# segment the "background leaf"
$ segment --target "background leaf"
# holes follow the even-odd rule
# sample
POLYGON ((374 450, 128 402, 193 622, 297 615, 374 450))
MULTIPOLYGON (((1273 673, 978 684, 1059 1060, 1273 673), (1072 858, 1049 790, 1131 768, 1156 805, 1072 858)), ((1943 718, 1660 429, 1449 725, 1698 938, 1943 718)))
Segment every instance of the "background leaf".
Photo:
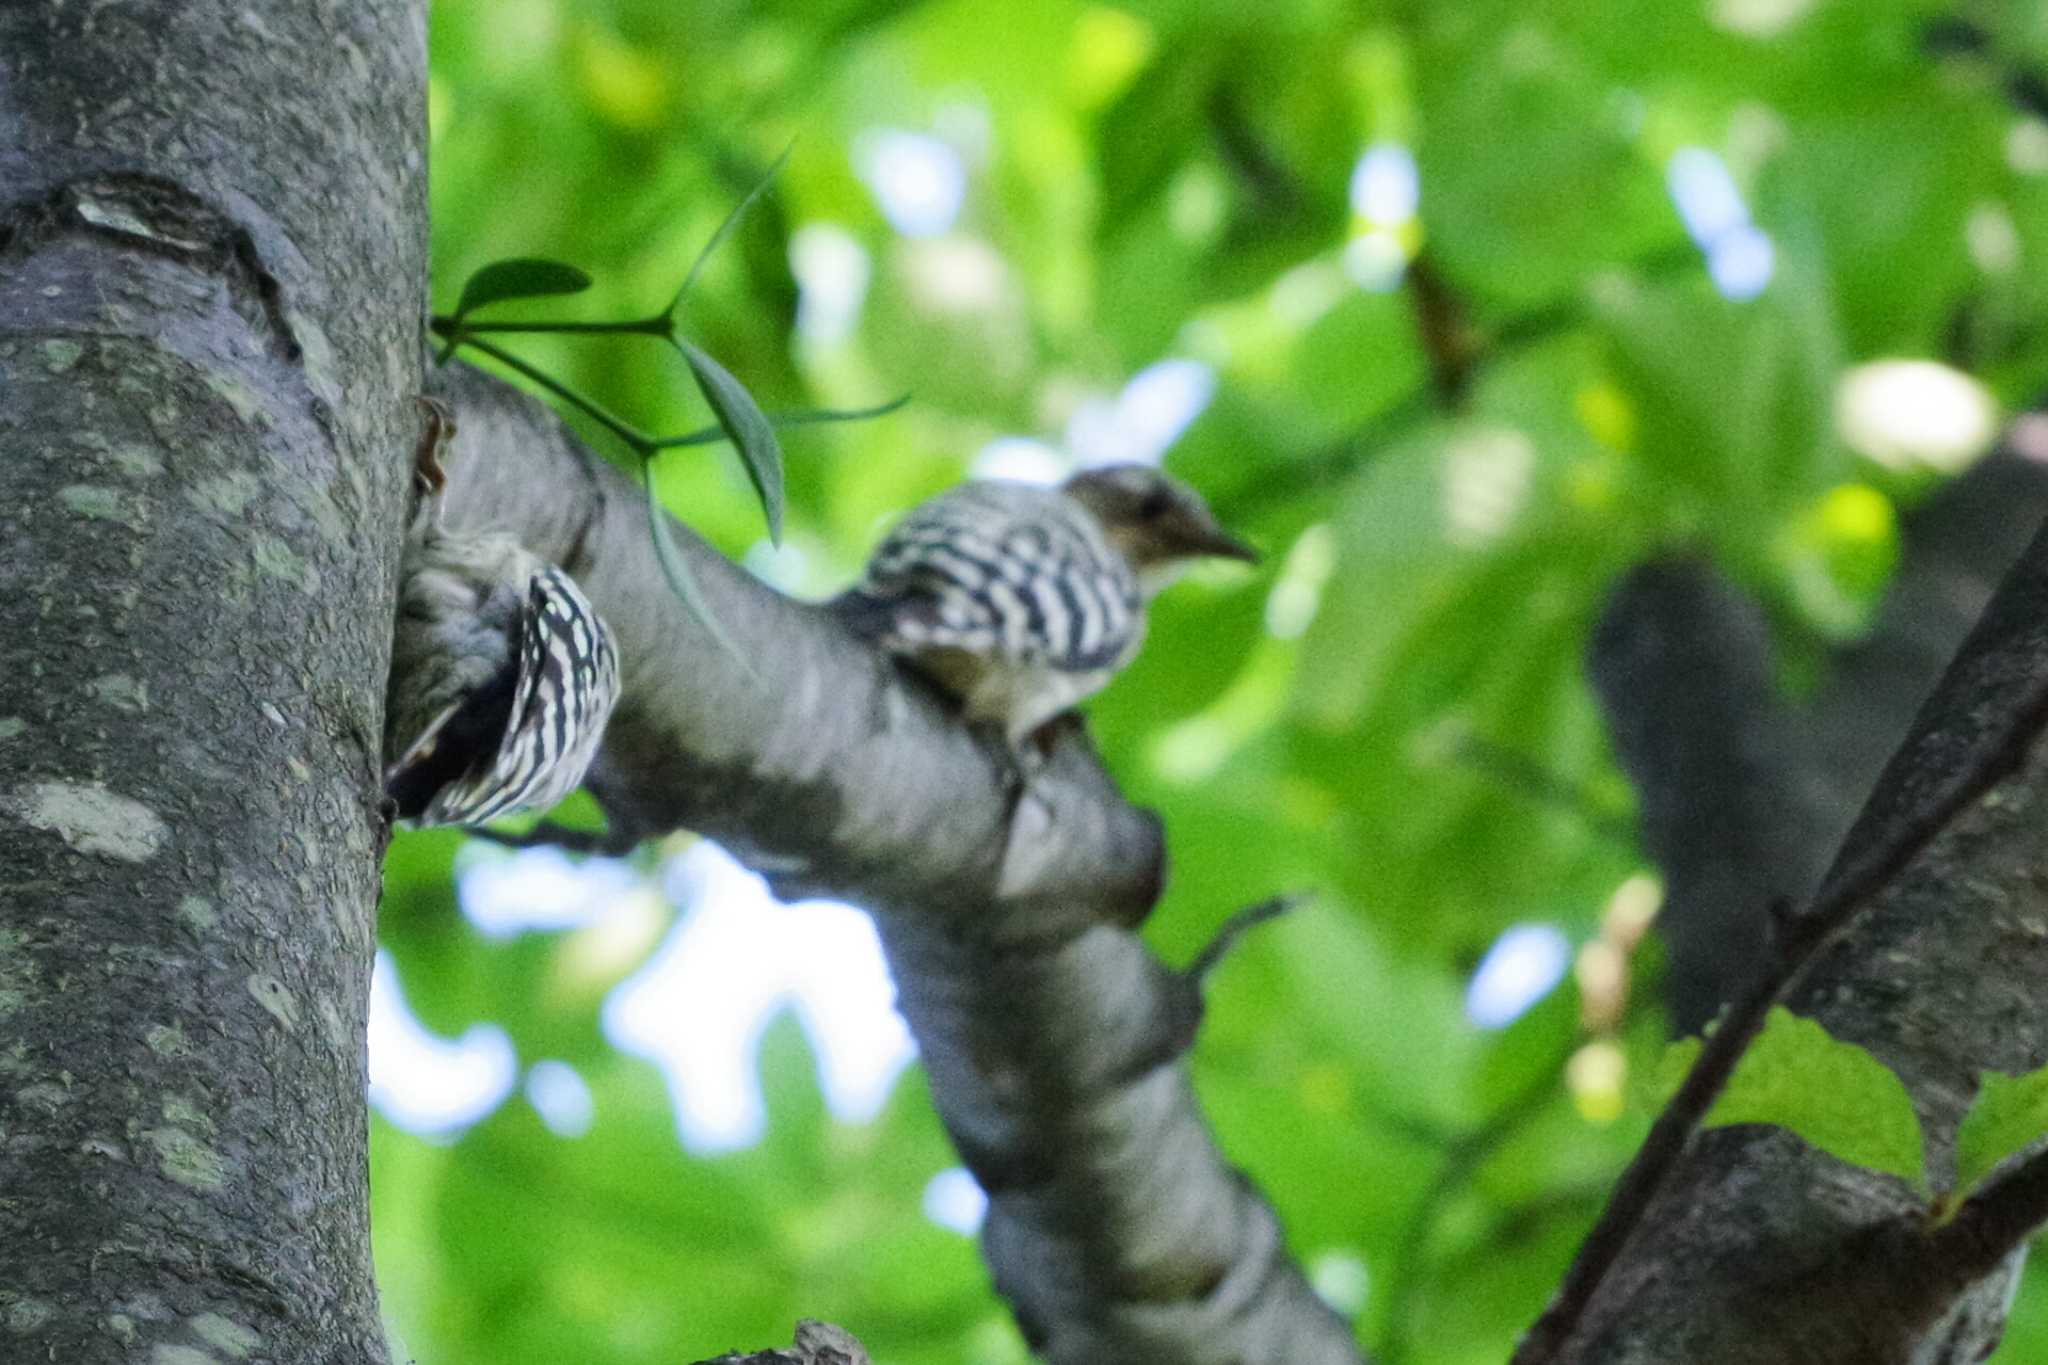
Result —
POLYGON ((700 621, 721 647, 736 661, 745 666, 746 660, 704 595, 674 539, 667 514, 657 494, 654 473, 656 456, 648 456, 643 464, 650 532, 656 548, 658 562, 672 591, 700 621))
POLYGON ((574 266, 545 258, 524 257, 496 261, 477 269, 464 284, 453 315, 458 318, 497 303, 519 299, 575 294, 589 289, 593 281, 588 274, 574 266))
POLYGON ((784 478, 781 448, 772 425, 742 383, 700 347, 679 337, 675 344, 685 358, 702 393, 740 455, 765 513, 771 542, 780 543, 784 513, 784 478))
POLYGON ((1995 1071, 1983 1072, 1979 1093, 1960 1126, 1957 1136, 1955 1193, 1966 1197, 1998 1164, 2048 1134, 2048 1067, 2017 1076, 1995 1071))
POLYGON ((1860 1047, 1833 1038, 1821 1025, 1779 1006, 1773 1009, 1764 1029, 1752 1043, 1707 1119, 1708 1126, 1763 1122, 1788 1129, 1814 1147, 1848 1162, 1895 1175, 1925 1189, 1923 1136, 1908 1093, 1896 1074, 1860 1047))

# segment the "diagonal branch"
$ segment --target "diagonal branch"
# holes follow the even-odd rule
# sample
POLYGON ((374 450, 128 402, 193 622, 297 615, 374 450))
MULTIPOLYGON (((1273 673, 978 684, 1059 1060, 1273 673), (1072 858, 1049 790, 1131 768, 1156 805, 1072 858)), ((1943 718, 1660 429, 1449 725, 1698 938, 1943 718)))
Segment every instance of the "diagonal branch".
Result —
POLYGON ((541 405, 476 372, 454 367, 441 384, 461 415, 446 504, 455 525, 508 529, 570 570, 620 636, 624 692, 590 785, 622 838, 686 827, 720 840, 788 897, 817 894, 853 901, 874 912, 942 1120, 991 1202, 983 1242, 993 1276, 1035 1348, 1056 1365, 1109 1360, 1339 1365, 1359 1359, 1349 1329, 1318 1301, 1285 1251, 1275 1214, 1215 1148, 1180 1060, 1190 1035, 1189 981, 1152 957, 1135 933, 1164 883, 1164 843, 1155 817, 1126 803, 1086 742, 1066 733, 1021 801, 1010 798, 1001 762, 940 701, 816 608, 775 594, 678 527, 676 537, 708 604, 749 664, 737 663, 669 592, 647 532, 644 500, 623 475, 594 461, 541 405))
POLYGON ((2048 851, 2034 807, 2048 783, 2048 533, 2040 534, 2007 577, 1891 761, 1807 910, 1780 923, 1781 940, 1703 1050, 1698 1065, 1646 1142, 1552 1304, 1516 1353, 1516 1362, 1647 1359, 1659 1283, 1684 1283, 1694 1342, 1718 1292, 1738 1302, 1771 1252, 1840 1296, 1827 1324, 1754 1301, 1713 1329, 1748 1352, 1714 1359, 1850 1360, 1904 1358, 1902 1343, 1948 1329, 1976 1289, 1926 1272, 1916 1202, 1867 1172, 1849 1172, 1767 1130, 1698 1135, 1695 1130, 1764 1012, 1780 998, 1876 1054, 1904 1078, 1928 1133, 1931 1168, 1940 1171, 1980 1068, 2031 1069, 2048 1049, 2048 1034, 2032 1009, 2015 1013, 2015 999, 2031 1000, 2044 955, 2024 929, 2041 910, 2048 851), (1623 1345, 1616 1324, 1625 1317, 1633 1345, 1623 1345))

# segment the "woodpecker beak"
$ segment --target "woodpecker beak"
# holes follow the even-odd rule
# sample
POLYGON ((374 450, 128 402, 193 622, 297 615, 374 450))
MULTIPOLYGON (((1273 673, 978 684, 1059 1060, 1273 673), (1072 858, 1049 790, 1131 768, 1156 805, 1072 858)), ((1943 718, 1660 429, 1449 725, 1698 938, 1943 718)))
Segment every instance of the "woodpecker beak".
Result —
POLYGON ((1212 523, 1187 536, 1185 554, 1226 558, 1252 564, 1258 563, 1261 557, 1256 549, 1230 535, 1212 523))

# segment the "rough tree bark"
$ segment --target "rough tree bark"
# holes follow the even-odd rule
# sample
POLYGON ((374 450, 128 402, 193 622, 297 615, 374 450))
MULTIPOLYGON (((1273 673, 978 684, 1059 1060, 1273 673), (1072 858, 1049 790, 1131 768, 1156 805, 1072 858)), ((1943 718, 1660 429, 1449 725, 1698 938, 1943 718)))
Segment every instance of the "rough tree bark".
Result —
MULTIPOLYGON (((1804 902, 1846 829, 1830 878, 1839 881, 1899 844, 1900 833, 1973 769, 1995 774, 1932 842, 1891 875, 1866 914, 1816 965, 1786 1003, 1874 1053, 1905 1079, 1930 1140, 1930 1171, 1944 1171, 1980 1069, 2024 1071, 2048 1062, 2048 1030, 2033 1004, 2048 955, 2048 829, 2039 817, 2048 771, 2039 680, 2048 672, 2048 539, 2029 547, 1916 718, 1852 830, 1847 827, 1884 757, 2048 504, 2048 471, 2004 451, 1930 503, 1910 524, 1908 559, 1870 643, 1848 652, 1810 709, 1789 707, 1770 684, 1769 647, 1757 609, 1700 563, 1647 566, 1621 585, 1596 638, 1590 663, 1622 755, 1643 795, 1646 841, 1671 878, 1668 937, 1687 1026, 1697 1026, 1766 964, 1771 905, 1804 902)), ((1822 1157, 1779 1130, 1740 1128, 1700 1135, 1555 1359, 1592 1362, 1979 1361, 1997 1345, 2018 1256, 1960 1279, 1929 1252, 1920 1200, 1896 1181, 1822 1157)))
POLYGON ((370 1268, 365 1193, 364 1021, 383 824, 376 806, 377 741, 424 288, 423 7, 412 0, 283 0, 262 4, 0 4, 0 1359, 200 1365, 251 1358, 291 1365, 385 1360, 370 1268))

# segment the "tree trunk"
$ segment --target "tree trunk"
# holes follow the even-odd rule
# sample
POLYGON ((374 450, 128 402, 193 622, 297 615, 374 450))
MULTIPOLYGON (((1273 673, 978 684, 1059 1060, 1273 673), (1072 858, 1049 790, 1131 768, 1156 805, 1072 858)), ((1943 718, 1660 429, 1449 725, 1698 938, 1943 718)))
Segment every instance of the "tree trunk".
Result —
POLYGON ((275 0, 262 4, 110 2, 0 5, 0 1248, 0 1357, 14 1361, 301 1364, 384 1361, 367 1240, 364 1024, 383 824, 377 805, 378 739, 424 286, 424 7, 413 0, 275 0))

